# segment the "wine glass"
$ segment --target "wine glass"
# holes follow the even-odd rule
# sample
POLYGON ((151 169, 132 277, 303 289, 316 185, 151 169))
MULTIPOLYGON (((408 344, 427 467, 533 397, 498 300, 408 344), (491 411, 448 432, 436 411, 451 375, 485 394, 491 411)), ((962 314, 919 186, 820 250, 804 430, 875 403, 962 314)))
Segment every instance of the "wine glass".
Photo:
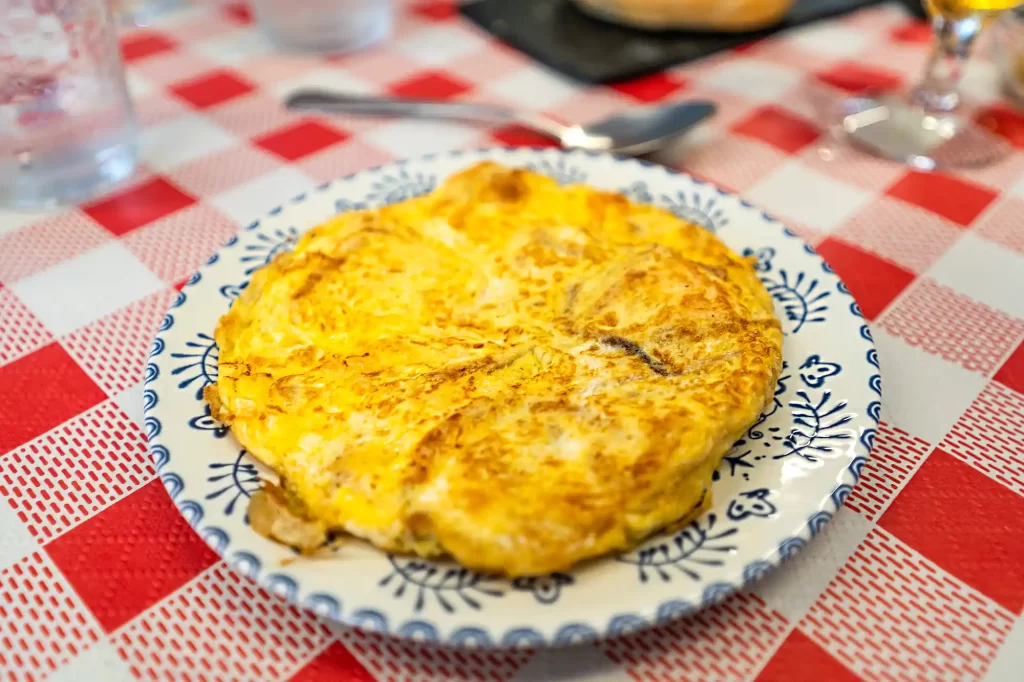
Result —
POLYGON ((922 81, 908 93, 850 97, 842 101, 840 111, 841 126, 851 142, 876 155, 900 161, 924 170, 941 168, 978 167, 997 161, 1010 150, 1006 141, 977 124, 962 110, 959 86, 965 64, 976 38, 1002 12, 1018 5, 1023 0, 923 0, 931 19, 936 41, 922 81))

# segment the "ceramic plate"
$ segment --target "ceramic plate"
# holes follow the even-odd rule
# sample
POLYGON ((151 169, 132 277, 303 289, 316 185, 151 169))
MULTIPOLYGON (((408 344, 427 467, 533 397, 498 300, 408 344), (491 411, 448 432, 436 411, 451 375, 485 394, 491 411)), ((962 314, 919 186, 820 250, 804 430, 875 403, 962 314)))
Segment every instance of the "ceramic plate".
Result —
POLYGON ((831 518, 856 483, 874 439, 880 407, 880 375, 869 329, 845 286, 813 250, 781 224, 733 195, 654 164, 558 150, 494 149, 435 156, 372 169, 326 184, 279 207, 232 239, 187 283, 160 327, 146 372, 145 425, 156 467, 181 514, 232 567, 274 593, 327 617, 353 626, 444 643, 483 646, 559 645, 621 634, 697 611, 756 579, 807 545, 831 518), (532 168, 564 183, 579 182, 622 192, 637 202, 653 202, 718 234, 733 250, 756 257, 756 269, 773 298, 785 332, 784 367, 772 404, 727 455, 715 477, 713 509, 679 532, 654 537, 631 552, 598 560, 570 573, 509 581, 473 572, 454 564, 387 554, 353 540, 330 559, 295 559, 291 551, 256 534, 246 523, 247 499, 267 474, 224 427, 212 420, 200 393, 216 378, 218 350, 212 336, 217 321, 256 270, 293 244, 301 233, 341 211, 395 202, 431 191, 449 175, 483 159, 532 168))

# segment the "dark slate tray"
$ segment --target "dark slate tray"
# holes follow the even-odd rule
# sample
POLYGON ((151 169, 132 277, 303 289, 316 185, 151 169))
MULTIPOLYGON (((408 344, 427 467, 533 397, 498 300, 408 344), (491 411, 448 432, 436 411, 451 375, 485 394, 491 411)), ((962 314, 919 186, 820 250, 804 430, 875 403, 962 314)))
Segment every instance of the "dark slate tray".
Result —
POLYGON ((878 3, 880 0, 798 0, 782 24, 763 31, 737 34, 681 32, 677 31, 655 32, 640 31, 595 19, 576 9, 570 0, 481 0, 461 6, 461 12, 484 29, 548 66, 578 80, 596 83, 612 82, 631 79, 741 45, 781 30, 836 16, 878 3))

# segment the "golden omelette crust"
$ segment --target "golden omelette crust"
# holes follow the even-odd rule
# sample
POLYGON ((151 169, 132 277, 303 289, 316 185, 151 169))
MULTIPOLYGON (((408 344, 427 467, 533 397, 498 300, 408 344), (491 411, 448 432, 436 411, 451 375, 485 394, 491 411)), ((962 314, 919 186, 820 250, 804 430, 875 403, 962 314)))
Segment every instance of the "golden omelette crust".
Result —
POLYGON ((218 325, 219 382, 206 390, 214 417, 230 425, 244 447, 281 475, 285 490, 306 517, 363 538, 386 550, 433 556, 448 554, 470 568, 516 576, 564 570, 580 560, 629 548, 647 536, 687 516, 701 501, 720 459, 771 399, 781 364, 782 335, 769 298, 749 262, 733 253, 714 235, 665 211, 583 186, 562 187, 542 175, 484 162, 452 177, 429 196, 374 210, 346 212, 306 234, 291 253, 283 253, 258 272, 218 325))

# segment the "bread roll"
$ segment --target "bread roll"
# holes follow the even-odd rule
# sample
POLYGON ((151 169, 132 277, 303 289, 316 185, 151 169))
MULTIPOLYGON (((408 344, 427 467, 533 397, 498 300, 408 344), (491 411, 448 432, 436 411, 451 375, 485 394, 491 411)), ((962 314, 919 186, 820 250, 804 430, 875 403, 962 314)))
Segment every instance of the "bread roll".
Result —
POLYGON ((648 30, 670 30, 675 29, 738 32, 761 29, 779 22, 789 10, 795 0, 574 0, 578 7, 585 12, 601 19, 648 30))

